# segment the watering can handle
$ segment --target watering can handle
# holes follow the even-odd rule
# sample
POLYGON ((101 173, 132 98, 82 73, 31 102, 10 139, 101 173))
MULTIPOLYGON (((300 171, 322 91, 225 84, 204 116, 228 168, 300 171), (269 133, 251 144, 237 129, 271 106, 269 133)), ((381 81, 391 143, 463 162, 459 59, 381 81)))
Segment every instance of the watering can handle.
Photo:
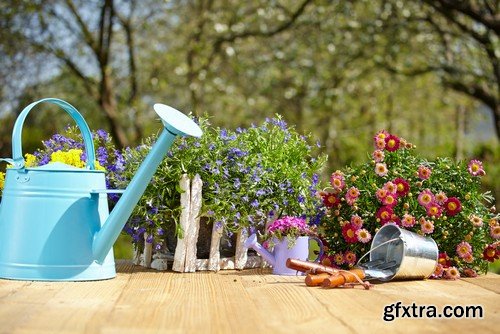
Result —
POLYGON ((83 137, 87 159, 87 168, 91 170, 95 170, 95 155, 94 144, 92 139, 92 135, 88 126, 81 114, 70 104, 62 100, 55 98, 45 98, 32 103, 23 109, 23 110, 18 117, 14 125, 12 140, 13 164, 15 169, 24 167, 25 163, 22 152, 22 130, 24 122, 30 110, 38 104, 44 102, 52 103, 57 105, 66 111, 75 121, 81 132, 83 137))

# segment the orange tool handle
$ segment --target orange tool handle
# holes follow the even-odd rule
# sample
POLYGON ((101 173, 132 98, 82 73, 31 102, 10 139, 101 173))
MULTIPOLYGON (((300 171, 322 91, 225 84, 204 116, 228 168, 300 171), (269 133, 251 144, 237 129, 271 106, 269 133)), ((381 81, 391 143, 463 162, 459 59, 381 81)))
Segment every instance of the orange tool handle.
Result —
POLYGON ((289 258, 286 262, 286 265, 288 268, 303 272, 310 272, 314 274, 326 273, 333 274, 337 273, 339 271, 332 267, 322 265, 318 263, 289 258))
POLYGON ((339 271, 338 274, 332 275, 328 277, 323 280, 322 285, 324 287, 332 288, 337 287, 343 285, 347 283, 354 283, 358 282, 357 277, 362 280, 366 275, 362 269, 353 269, 349 271, 339 271))
POLYGON ((308 274, 305 279, 305 284, 308 286, 318 286, 322 285, 323 281, 327 278, 331 276, 330 274, 326 273, 323 273, 319 274, 308 274))

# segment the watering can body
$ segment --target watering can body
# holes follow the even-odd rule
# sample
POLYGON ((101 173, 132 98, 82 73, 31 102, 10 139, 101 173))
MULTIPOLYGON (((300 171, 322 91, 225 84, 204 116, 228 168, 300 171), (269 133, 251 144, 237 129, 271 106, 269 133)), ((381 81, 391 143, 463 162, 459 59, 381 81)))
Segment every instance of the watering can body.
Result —
POLYGON ((78 168, 59 163, 51 163, 42 167, 21 169, 7 168, 6 180, 0 208, 0 277, 25 280, 91 280, 112 278, 116 276, 112 247, 103 262, 99 264, 95 261, 91 246, 94 237, 108 217, 109 213, 106 195, 102 193, 91 193, 92 189, 106 189, 104 172, 78 168))
POLYGON ((245 247, 253 249, 269 263, 273 268, 273 274, 278 275, 285 275, 289 276, 304 275, 304 273, 287 267, 286 263, 289 258, 305 261, 309 258, 309 240, 312 239, 318 243, 319 249, 319 255, 313 262, 318 262, 321 258, 323 254, 323 245, 321 240, 317 237, 301 236, 297 237, 292 247, 290 247, 287 238, 283 238, 282 240, 274 239, 274 248, 272 252, 270 252, 264 247, 257 242, 257 234, 252 234, 245 242, 245 247))
POLYGON ((112 278, 116 276, 112 247, 122 229, 176 136, 183 135, 201 136, 201 129, 189 118, 171 107, 157 104, 154 108, 160 117, 165 128, 127 187, 125 191, 107 190, 104 172, 95 169, 95 153, 91 133, 85 121, 75 108, 66 102, 58 99, 49 98, 32 103, 21 112, 14 126, 12 143, 13 159, 0 159, 12 165, 7 169, 0 211, 0 278, 27 280, 65 281, 98 280, 112 278), (21 148, 22 126, 27 115, 34 106, 42 102, 53 103, 64 109, 76 122, 83 136, 87 160, 85 168, 79 168, 56 162, 38 167, 26 167, 21 148), (110 214, 106 194, 111 192, 124 192, 110 214))

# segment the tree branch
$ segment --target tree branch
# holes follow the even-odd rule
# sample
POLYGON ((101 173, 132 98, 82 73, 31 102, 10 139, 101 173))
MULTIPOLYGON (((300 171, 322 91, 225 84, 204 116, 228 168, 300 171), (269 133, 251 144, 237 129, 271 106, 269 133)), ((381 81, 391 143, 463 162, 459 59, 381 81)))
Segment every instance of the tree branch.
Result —
POLYGON ((102 7, 100 17, 99 30, 98 53, 98 58, 101 65, 103 67, 107 65, 109 60, 109 52, 112 36, 112 23, 114 15, 114 11, 113 0, 106 0, 102 7))
POLYGON ((497 35, 500 35, 500 15, 497 13, 493 15, 487 13, 479 6, 475 2, 469 1, 445 0, 423 0, 427 3, 433 6, 436 6, 436 2, 440 4, 440 8, 441 7, 449 11, 456 11, 461 13, 482 24, 489 29, 493 30, 497 35))
POLYGON ((98 52, 94 37, 92 35, 87 26, 82 19, 77 10, 74 4, 71 0, 65 0, 66 4, 71 12, 74 16, 80 28, 84 38, 85 43, 93 50, 96 55, 98 55, 98 52))
POLYGON ((476 84, 471 84, 465 85, 462 81, 456 80, 450 80, 448 78, 444 80, 444 84, 449 87, 456 91, 461 92, 476 99, 481 101, 484 103, 494 111, 495 111, 500 103, 496 97, 489 93, 482 87, 476 84))
POLYGON ((253 30, 244 31, 240 33, 235 33, 231 35, 227 36, 222 36, 216 39, 213 45, 212 51, 208 58, 206 62, 201 68, 206 70, 212 62, 215 57, 215 55, 219 53, 221 49, 223 44, 227 42, 233 42, 238 39, 241 39, 253 37, 270 37, 280 33, 291 27, 305 10, 308 4, 312 2, 312 0, 304 0, 293 13, 291 13, 288 20, 284 22, 280 25, 269 31, 253 30))
POLYGON ((134 32, 132 26, 132 18, 135 7, 136 2, 132 0, 130 6, 130 10, 129 14, 126 19, 117 13, 116 15, 125 32, 128 54, 130 89, 128 100, 128 105, 133 104, 137 96, 138 90, 137 73, 137 69, 135 57, 135 45, 134 32))

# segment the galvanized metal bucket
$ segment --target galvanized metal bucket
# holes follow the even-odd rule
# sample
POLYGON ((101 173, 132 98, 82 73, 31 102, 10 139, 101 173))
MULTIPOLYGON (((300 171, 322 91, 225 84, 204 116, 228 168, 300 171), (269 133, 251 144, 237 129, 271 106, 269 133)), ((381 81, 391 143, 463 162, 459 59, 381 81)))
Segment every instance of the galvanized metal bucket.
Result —
POLYGON ((438 247, 435 241, 429 237, 425 237, 398 227, 398 226, 390 224, 383 226, 375 235, 372 242, 370 252, 370 262, 394 263, 387 269, 392 274, 379 280, 386 281, 394 279, 424 279, 429 277, 433 273, 438 262, 438 247))

